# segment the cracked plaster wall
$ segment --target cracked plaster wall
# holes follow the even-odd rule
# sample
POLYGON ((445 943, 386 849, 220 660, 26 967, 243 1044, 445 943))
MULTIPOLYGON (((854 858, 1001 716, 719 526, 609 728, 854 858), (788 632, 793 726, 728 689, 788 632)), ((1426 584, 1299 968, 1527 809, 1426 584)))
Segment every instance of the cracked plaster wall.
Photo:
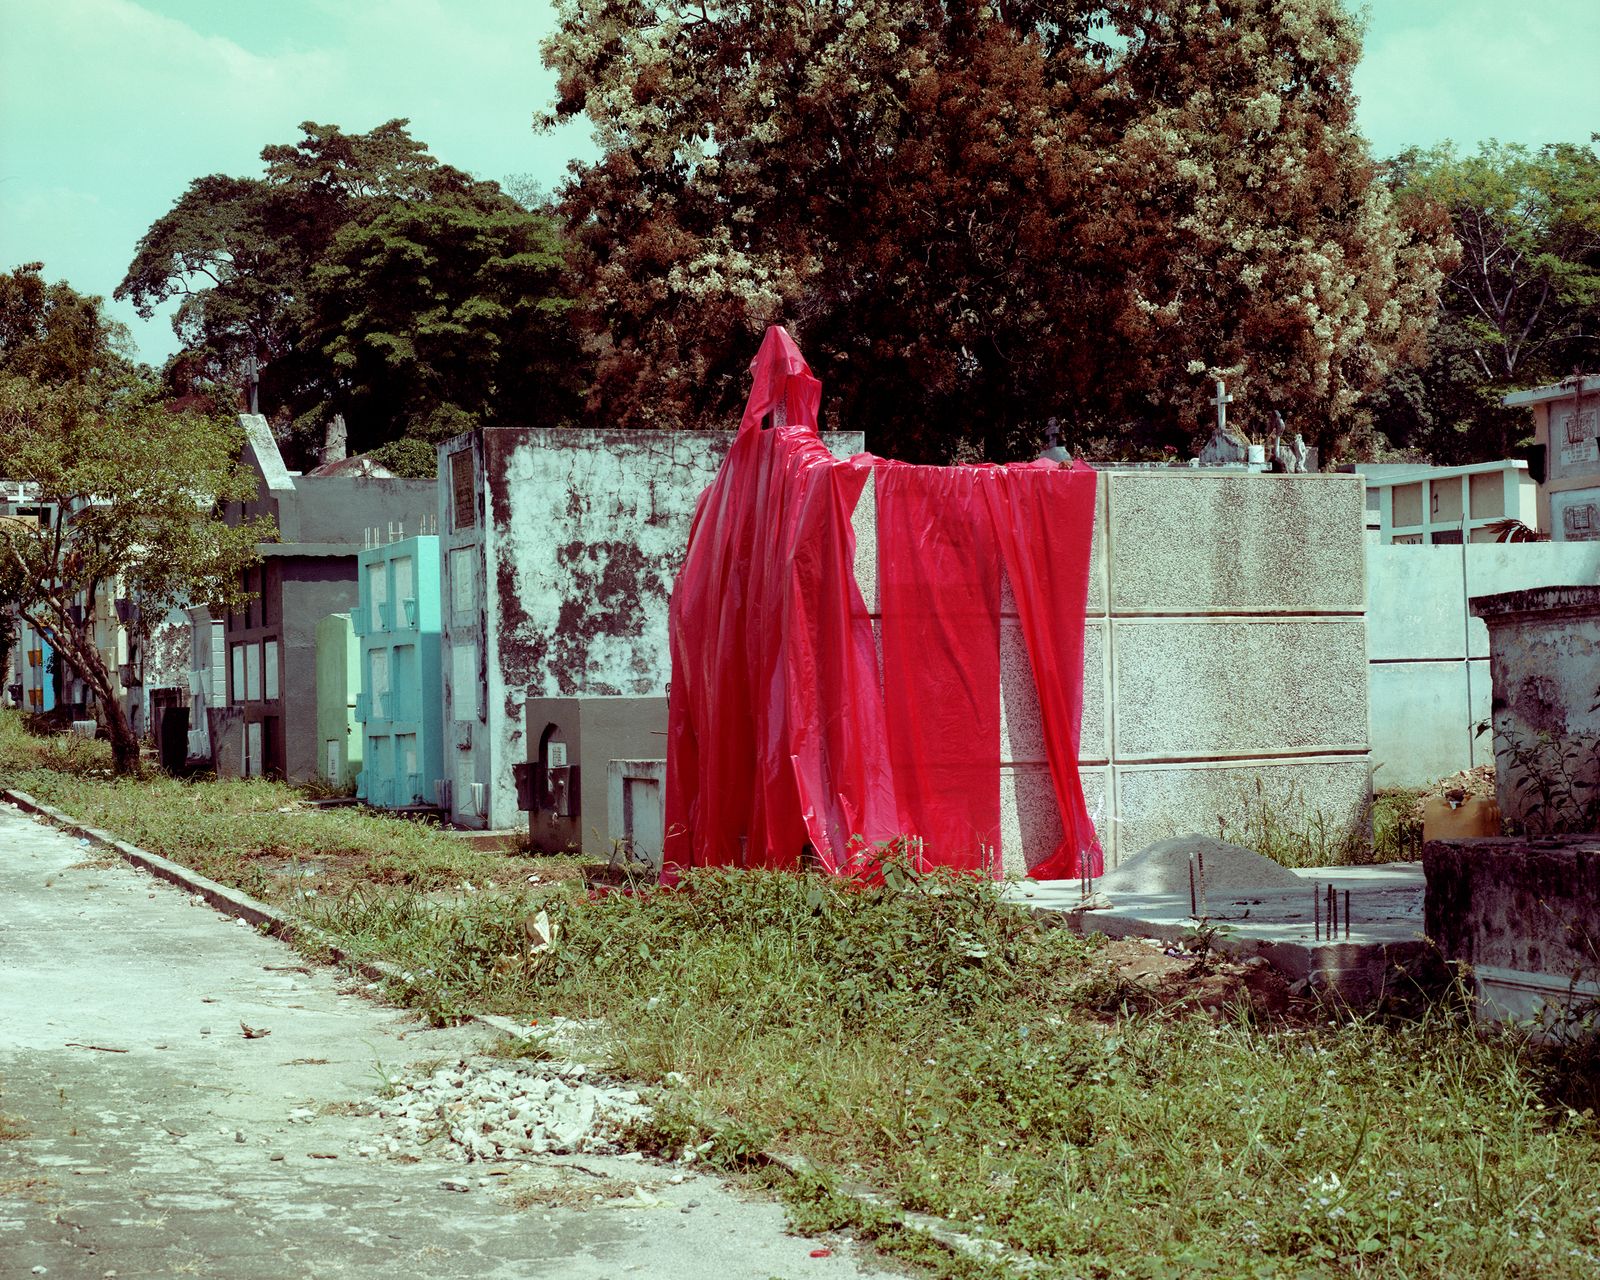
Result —
MULTIPOLYGON (((512 768, 528 758, 523 709, 529 697, 664 695, 670 671, 667 619, 671 587, 684 553, 696 504, 725 457, 735 433, 505 429, 471 432, 440 444, 439 523, 444 564, 447 763, 453 782, 452 810, 458 822, 504 828, 520 823, 512 768), (472 452, 476 508, 472 528, 454 529, 450 456, 465 450, 472 452), (453 648, 476 645, 479 689, 462 699, 452 687, 459 674, 453 648), (452 577, 469 572, 456 552, 473 559, 475 608, 456 610, 452 577), (474 781, 484 786, 485 812, 475 813, 463 804, 462 787, 474 781), (476 705, 476 715, 459 715, 458 708, 476 705)), ((823 439, 838 457, 863 449, 861 433, 826 433, 823 439)))

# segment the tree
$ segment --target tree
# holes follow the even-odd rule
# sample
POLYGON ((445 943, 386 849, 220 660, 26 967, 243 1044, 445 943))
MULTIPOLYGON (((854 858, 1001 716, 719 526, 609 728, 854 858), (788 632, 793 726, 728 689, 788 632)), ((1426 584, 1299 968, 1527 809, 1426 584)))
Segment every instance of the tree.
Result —
POLYGON ((509 422, 551 423, 574 410, 577 351, 563 316, 570 304, 558 295, 564 253, 553 223, 505 202, 493 208, 452 199, 400 204, 343 228, 308 275, 306 334, 328 361, 337 380, 331 397, 355 421, 404 423, 407 435, 430 444, 469 427, 509 422))
POLYGON ((1452 145, 1403 153, 1388 165, 1388 180, 1403 200, 1430 203, 1446 217, 1460 246, 1459 259, 1447 276, 1425 362, 1420 369, 1387 381, 1372 403, 1375 419, 1393 441, 1421 446, 1437 461, 1455 463, 1507 457, 1527 428, 1527 414, 1503 410, 1499 400, 1509 391, 1555 381, 1600 359, 1600 157, 1593 148, 1556 143, 1533 151, 1521 146, 1487 143, 1475 155, 1460 156, 1452 145))
MULTIPOLYGON (((550 367, 541 332, 526 317, 554 291, 554 271, 534 272, 522 261, 508 271, 483 242, 461 233, 464 227, 556 252, 548 220, 523 210, 497 187, 436 160, 398 118, 362 135, 307 122, 300 142, 263 149, 264 177, 200 177, 146 233, 116 294, 146 316, 172 297, 181 299, 173 324, 185 348, 168 368, 173 382, 213 381, 239 386, 247 359, 260 362, 260 408, 287 432, 289 445, 307 461, 328 416, 345 413, 353 448, 367 448, 414 433, 425 437, 441 403, 474 417, 486 410, 481 379, 462 400, 450 400, 452 370, 430 368, 426 360, 446 349, 435 313, 395 293, 401 257, 412 272, 407 284, 425 286, 433 303, 474 321, 454 332, 458 363, 550 367), (399 368, 412 390, 432 386, 433 398, 416 407, 386 382, 399 368), (537 291, 510 307, 494 292, 518 272, 517 284, 537 291), (365 300, 357 291, 370 285, 391 291, 378 300, 365 300), (349 322, 356 314, 373 326, 370 333, 349 322), (456 262, 457 250, 481 255, 456 262), (447 283, 423 278, 436 271, 447 283)), ((523 415, 538 416, 546 402, 537 397, 520 405, 523 415)))
POLYGON ((156 617, 189 600, 225 607, 241 601, 241 571, 257 559, 256 543, 272 538, 270 522, 256 521, 232 529, 218 517, 221 502, 255 496, 253 480, 237 463, 241 442, 237 428, 223 419, 168 413, 153 379, 124 365, 105 370, 96 355, 110 348, 115 332, 100 315, 98 299, 77 294, 64 284, 35 289, 37 265, 0 278, 0 299, 33 298, 44 308, 29 323, 25 306, 5 307, 6 323, 0 343, 0 437, 6 441, 6 476, 36 487, 39 502, 58 514, 36 524, 0 523, 0 595, 13 599, 20 614, 94 693, 119 776, 137 769, 138 742, 94 634, 93 600, 101 586, 111 586, 138 603, 144 617, 156 617), (40 347, 80 352, 83 362, 49 362, 49 377, 41 373, 40 347), (57 345, 39 339, 61 333, 53 315, 72 316, 75 342, 57 345))
POLYGON ((132 371, 128 355, 129 340, 125 327, 104 317, 97 298, 79 294, 64 282, 46 283, 42 262, 20 264, 13 272, 0 274, 0 374, 31 379, 48 385, 74 381, 111 385, 132 371))
POLYGON ((1359 394, 1421 345, 1447 247, 1435 226, 1408 223, 1375 173, 1354 125, 1349 76, 1360 52, 1357 26, 1336 0, 1119 0, 1097 4, 759 0, 735 6, 651 0, 563 0, 543 58, 558 74, 557 102, 543 124, 587 114, 603 154, 575 170, 562 195, 585 295, 583 319, 599 351, 589 408, 606 419, 644 425, 706 425, 734 412, 757 333, 774 320, 792 327, 824 382, 830 425, 864 428, 875 447, 919 459, 1014 452, 1054 416, 1082 435, 1141 427, 1154 438, 1184 440, 1205 421, 1210 377, 1223 375, 1262 426, 1271 407, 1325 441, 1352 416, 1359 394))

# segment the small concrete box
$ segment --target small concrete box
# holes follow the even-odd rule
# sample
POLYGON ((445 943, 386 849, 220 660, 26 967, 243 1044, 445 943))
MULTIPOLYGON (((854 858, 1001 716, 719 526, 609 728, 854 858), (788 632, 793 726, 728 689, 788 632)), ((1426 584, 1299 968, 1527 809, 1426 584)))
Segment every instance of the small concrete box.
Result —
POLYGON ((1471 609, 1488 624, 1497 800, 1508 824, 1535 834, 1586 833, 1597 829, 1596 797, 1600 794, 1600 643, 1600 586, 1544 587, 1472 598, 1471 609))
POLYGON ((613 760, 656 759, 665 753, 668 702, 664 696, 575 696, 530 698, 525 705, 528 758, 518 802, 529 811, 530 841, 534 849, 546 852, 584 851, 609 856, 624 831, 613 829, 608 813, 608 764, 613 760))
POLYGON ((607 811, 610 836, 633 858, 659 870, 664 858, 666 761, 662 759, 635 760, 613 759, 607 763, 607 811))

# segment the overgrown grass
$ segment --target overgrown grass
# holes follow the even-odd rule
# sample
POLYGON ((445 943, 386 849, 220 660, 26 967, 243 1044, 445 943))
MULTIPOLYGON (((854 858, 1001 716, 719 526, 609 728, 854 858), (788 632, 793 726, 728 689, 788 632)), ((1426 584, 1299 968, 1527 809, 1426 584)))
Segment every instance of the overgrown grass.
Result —
MULTIPOLYGON (((642 1139, 669 1156, 695 1151, 733 1167, 778 1146, 1032 1255, 1060 1276, 1587 1276, 1600 1264, 1600 1142, 1594 1062, 1537 1051, 1513 1033, 1482 1034, 1454 1006, 1406 1022, 1340 1017, 1305 1026, 1268 1025, 1242 1009, 1229 1020, 1139 1012, 1096 941, 1045 927, 980 882, 939 877, 899 891, 781 873, 694 872, 677 889, 548 901, 558 941, 542 960, 524 960, 511 904, 476 902, 430 917, 392 889, 353 897, 330 914, 377 944, 424 948, 412 995, 425 1003, 493 1008, 536 1022, 556 1015, 601 1021, 600 1045, 618 1074, 663 1084, 666 1097, 642 1139)), ((837 1196, 831 1176, 790 1184, 800 1222, 846 1225, 929 1259, 888 1217, 837 1196)), ((986 1267, 946 1262, 950 1274, 985 1274, 986 1267)))
POLYGON ((1309 807, 1296 795, 1281 803, 1268 798, 1261 784, 1241 792, 1234 811, 1219 818, 1219 838, 1254 850, 1286 866, 1299 868, 1370 864, 1421 859, 1421 824, 1412 811, 1420 790, 1398 788, 1376 791, 1369 810, 1360 822, 1334 821, 1309 807))
POLYGON ((63 735, 40 737, 26 732, 16 712, 0 712, 0 785, 19 788, 87 823, 277 904, 313 895, 340 895, 355 886, 391 885, 428 893, 452 889, 468 893, 523 884, 531 871, 548 880, 576 874, 573 859, 530 859, 477 849, 431 825, 392 817, 361 807, 308 808, 304 792, 264 779, 192 782, 157 774, 113 781, 107 744, 63 735))
POLYGON ((608 1019, 619 1069, 648 1080, 685 1079, 657 1123, 666 1148, 690 1147, 711 1136, 705 1113, 732 1117, 724 1158, 737 1160, 741 1148, 776 1144, 895 1192, 904 1204, 974 1225, 1072 1275, 1588 1275, 1600 1264, 1600 1138, 1593 1113, 1560 1102, 1595 1101, 1513 1036, 1483 1038, 1451 1012, 1390 1026, 1356 1018, 1297 1028, 1125 1013, 1107 1019, 1120 994, 1094 943, 1040 925, 977 882, 944 880, 900 893, 772 874, 700 873, 678 891, 565 905, 557 954, 534 974, 531 1008, 608 1019))
POLYGON ((33 762, 10 780, 172 856, 242 874, 262 844, 311 853, 375 842, 370 878, 349 877, 292 904, 358 951, 400 962, 410 975, 395 992, 439 1018, 478 1008, 541 1023, 555 1015, 594 1020, 596 1045, 618 1073, 661 1084, 664 1098, 641 1141, 736 1168, 773 1146, 808 1157, 826 1173, 786 1184, 801 1226, 846 1225, 947 1275, 1007 1275, 1006 1263, 970 1263, 932 1253, 896 1219, 837 1194, 838 1178, 857 1179, 1035 1257, 1046 1276, 1182 1276, 1585 1277, 1600 1269, 1600 1088, 1592 1042, 1541 1052, 1512 1033, 1482 1033, 1452 1004, 1407 1021, 1331 1016, 1280 1026, 1241 1008, 1229 1019, 1152 1011, 1109 962, 1110 946, 1047 927, 981 882, 940 876, 892 888, 772 872, 694 872, 675 889, 585 896, 570 879, 548 892, 517 879, 492 890, 444 892, 464 869, 407 826, 342 810, 278 813, 286 791, 257 784, 111 784, 33 762), (556 926, 554 947, 531 949, 521 922, 541 906, 556 926))

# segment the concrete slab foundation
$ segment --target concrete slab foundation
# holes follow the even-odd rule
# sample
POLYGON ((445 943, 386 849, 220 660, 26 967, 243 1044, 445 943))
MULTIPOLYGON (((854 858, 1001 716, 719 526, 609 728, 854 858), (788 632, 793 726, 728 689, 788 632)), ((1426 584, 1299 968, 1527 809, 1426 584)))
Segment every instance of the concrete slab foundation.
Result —
MULTIPOLYGON (((1300 886, 1211 894, 1201 910, 1209 925, 1219 926, 1211 947, 1235 957, 1263 956, 1292 982, 1304 979, 1312 989, 1325 990, 1354 1005, 1373 1005, 1425 967, 1435 952, 1423 932, 1424 876, 1419 861, 1368 866, 1295 870, 1300 886), (1335 939, 1313 916, 1314 901, 1320 915, 1329 884, 1337 891, 1341 923, 1335 939), (1351 904, 1348 934, 1343 921, 1346 891, 1351 904)), ((1151 937, 1178 944, 1194 935, 1195 925, 1188 893, 1115 895, 1106 909, 1083 910, 1083 887, 1080 881, 1020 881, 1008 887, 1006 896, 1032 910, 1059 914, 1066 925, 1082 935, 1100 933, 1109 938, 1151 937)))

